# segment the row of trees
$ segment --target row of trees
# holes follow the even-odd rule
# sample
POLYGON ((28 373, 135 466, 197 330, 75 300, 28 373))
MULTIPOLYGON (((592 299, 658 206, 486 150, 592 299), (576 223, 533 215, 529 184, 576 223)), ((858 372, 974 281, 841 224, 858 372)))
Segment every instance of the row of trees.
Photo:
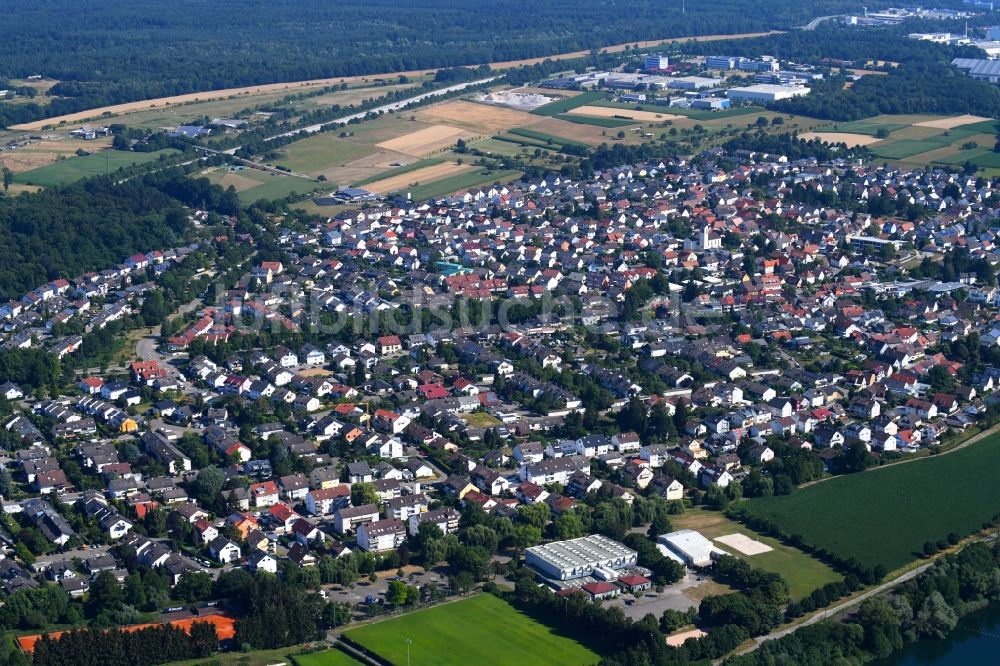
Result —
POLYGON ((33 666, 130 666, 136 664, 157 664, 180 660, 204 658, 215 652, 218 646, 218 638, 214 625, 209 622, 194 622, 189 634, 182 629, 168 624, 158 625, 130 631, 118 629, 76 629, 57 636, 45 635, 34 645, 33 666))
POLYGON ((74 30, 66 17, 78 8, 69 0, 49 0, 43 4, 16 2, 10 7, 10 20, 0 27, 0 56, 5 75, 14 78, 40 73, 59 81, 51 90, 47 106, 34 99, 24 104, 5 104, 0 107, 0 124, 5 125, 104 105, 233 86, 455 66, 538 57, 648 38, 756 31, 802 24, 816 13, 843 11, 836 0, 818 0, 806 6, 792 0, 754 0, 750 3, 728 0, 702 5, 666 8, 656 0, 638 0, 624 15, 600 0, 554 0, 541 6, 527 0, 515 0, 498 7, 484 0, 475 0, 460 7, 447 0, 436 0, 416 6, 391 0, 350 0, 333 6, 316 0, 295 3, 293 13, 286 2, 248 6, 232 2, 197 5, 182 13, 165 16, 154 0, 140 0, 126 9, 114 7, 102 15, 105 19, 88 31, 74 30), (233 37, 223 42, 215 38, 221 33, 233 37), (308 44, 300 37, 308 32, 308 44))
POLYGON ((779 639, 765 642, 754 652, 729 659, 726 663, 735 666, 753 666, 780 663, 845 663, 845 659, 858 663, 884 658, 907 644, 923 638, 943 638, 956 627, 960 617, 989 603, 1000 601, 1000 548, 980 543, 972 544, 956 554, 943 557, 929 570, 899 587, 890 595, 868 599, 862 603, 858 613, 842 623, 824 622, 806 627, 779 639))

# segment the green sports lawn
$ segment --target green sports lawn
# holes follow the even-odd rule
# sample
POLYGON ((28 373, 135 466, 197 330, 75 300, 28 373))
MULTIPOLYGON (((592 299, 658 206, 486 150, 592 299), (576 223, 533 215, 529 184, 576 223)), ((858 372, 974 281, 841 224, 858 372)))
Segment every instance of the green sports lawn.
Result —
POLYGON ((349 655, 337 649, 331 649, 322 651, 299 655, 294 655, 290 658, 298 666, 360 666, 362 662, 360 662, 349 655))
POLYGON ((69 157, 49 165, 28 171, 15 176, 16 182, 46 187, 68 184, 87 177, 114 172, 121 167, 147 163, 157 160, 163 155, 175 155, 177 150, 169 149, 153 152, 131 152, 106 149, 84 156, 69 157))
POLYGON ((856 558, 871 565, 881 564, 892 571, 917 558, 925 542, 937 542, 953 532, 963 537, 975 532, 1000 513, 1000 496, 996 491, 1000 470, 1000 433, 951 453, 828 480, 799 490, 788 496, 753 499, 745 506, 751 514, 769 517, 789 534, 800 534, 806 543, 848 558, 856 558))
POLYGON ((413 640, 410 649, 411 662, 415 664, 434 664, 438 666, 466 666, 472 664, 516 664, 520 666, 572 666, 597 663, 600 658, 598 654, 571 639, 555 634, 550 628, 535 621, 493 595, 484 593, 474 597, 407 614, 347 631, 344 635, 394 664, 401 666, 407 663, 406 638, 413 640))

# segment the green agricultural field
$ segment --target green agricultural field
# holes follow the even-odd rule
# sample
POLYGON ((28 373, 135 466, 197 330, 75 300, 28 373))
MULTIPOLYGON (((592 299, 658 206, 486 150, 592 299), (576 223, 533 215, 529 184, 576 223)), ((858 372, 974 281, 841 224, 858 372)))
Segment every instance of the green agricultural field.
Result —
POLYGON ((928 139, 919 140, 903 139, 893 141, 889 141, 873 144, 867 147, 878 157, 888 159, 903 159, 941 148, 948 144, 928 139))
POLYGON ((473 171, 458 174, 438 180, 420 184, 408 190, 413 201, 422 201, 427 199, 451 194, 459 191, 483 186, 494 183, 506 183, 516 179, 522 175, 520 171, 483 171, 478 169, 473 171))
POLYGON ((514 135, 525 137, 548 144, 549 143, 559 146, 567 146, 587 149, 590 147, 588 144, 562 137, 532 130, 523 128, 512 128, 507 132, 514 135))
POLYGON ((346 631, 344 635, 397 666, 407 664, 407 639, 411 639, 410 658, 412 664, 434 664, 438 666, 464 666, 472 664, 517 664, 521 666, 574 666, 598 663, 600 658, 597 653, 539 623, 493 595, 481 594, 474 597, 397 617, 346 631))
POLYGON ((542 116, 553 116, 567 112, 573 109, 607 99, 607 94, 602 92, 587 92, 571 97, 566 97, 534 109, 529 113, 542 116))
POLYGON ((359 187, 381 180, 421 169, 443 163, 449 159, 448 157, 435 157, 414 162, 400 167, 396 167, 379 173, 373 176, 358 181, 352 186, 359 187))
POLYGON ((697 509, 689 509, 683 514, 670 517, 674 529, 692 529, 711 539, 736 533, 743 534, 772 548, 770 552, 747 556, 724 544, 717 544, 722 549, 746 560, 753 566, 780 575, 788 582, 791 596, 796 599, 803 599, 816 589, 828 583, 841 580, 843 578, 828 566, 797 549, 786 545, 773 538, 761 535, 717 512, 697 509))
POLYGON ((313 175, 317 175, 327 169, 353 161, 374 153, 374 148, 339 137, 336 132, 322 132, 289 144, 281 150, 283 155, 274 162, 293 171, 313 175))
POLYGON ((641 121, 632 120, 621 118, 612 118, 567 114, 558 114, 555 118, 579 124, 591 125, 604 128, 616 128, 629 126, 639 124, 641 121))
POLYGON ((1000 433, 955 452, 832 479, 799 490, 788 496, 754 499, 745 505, 749 513, 773 519, 787 534, 800 534, 806 543, 848 558, 853 557, 871 565, 881 564, 892 571, 917 558, 926 542, 937 542, 953 532, 963 537, 976 531, 1000 513, 1000 502, 994 489, 1000 476, 1000 433))
POLYGON ((290 658, 296 666, 360 666, 361 662, 342 651, 337 649, 327 650, 298 655, 294 655, 290 658))
POLYGON ((84 178, 113 172, 122 167, 148 163, 157 160, 161 157, 176 154, 177 150, 168 149, 155 152, 131 152, 111 150, 105 150, 84 156, 76 156, 61 160, 49 165, 28 171, 15 176, 15 182, 45 187, 49 187, 71 183, 84 178))

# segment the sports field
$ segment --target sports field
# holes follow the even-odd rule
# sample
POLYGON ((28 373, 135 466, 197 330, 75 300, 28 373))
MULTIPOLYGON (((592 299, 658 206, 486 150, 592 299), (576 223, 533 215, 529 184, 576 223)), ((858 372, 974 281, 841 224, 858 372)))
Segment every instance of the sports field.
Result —
POLYGON ((154 152, 134 152, 107 150, 96 152, 89 155, 68 157, 52 164, 18 174, 15 178, 16 182, 47 187, 71 183, 87 177, 113 172, 122 167, 151 162, 159 159, 161 155, 172 155, 178 151, 171 149, 154 152))
POLYGON ((292 662, 298 666, 360 666, 360 662, 347 654, 337 649, 327 650, 298 655, 293 655, 291 658, 292 662))
POLYGON ((796 599, 804 598, 816 589, 830 582, 841 580, 841 576, 826 565, 798 550, 769 537, 761 535, 717 512, 690 508, 684 514, 669 517, 674 529, 692 529, 713 540, 734 535, 744 535, 754 542, 770 547, 770 551, 748 556, 740 553, 737 549, 724 543, 715 544, 729 553, 747 560, 752 566, 781 575, 789 584, 791 596, 796 599))
POLYGON ((809 545, 823 548, 846 558, 854 557, 871 565, 881 564, 891 571, 917 558, 925 542, 937 542, 953 532, 963 537, 978 530, 1000 513, 1000 496, 995 491, 1000 473, 1000 435, 994 435, 968 447, 946 454, 832 479, 801 489, 788 496, 755 499, 746 504, 749 513, 769 517, 790 534, 800 534, 809 545))
POLYGON ((410 661, 414 664, 434 664, 438 666, 466 666, 472 664, 517 664, 521 666, 572 666, 595 664, 600 660, 599 655, 575 641, 555 633, 550 628, 535 621, 493 595, 481 594, 474 597, 407 614, 388 620, 349 630, 344 635, 395 665, 402 666, 407 663, 407 639, 411 640, 410 661))

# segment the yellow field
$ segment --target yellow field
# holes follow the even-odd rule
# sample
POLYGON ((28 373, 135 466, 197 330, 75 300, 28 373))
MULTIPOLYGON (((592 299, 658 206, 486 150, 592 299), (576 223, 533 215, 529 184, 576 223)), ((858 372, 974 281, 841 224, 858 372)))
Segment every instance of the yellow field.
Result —
POLYGON ((399 190, 405 187, 419 183, 425 183, 443 179, 471 169, 471 165, 461 165, 451 162, 446 162, 441 164, 434 165, 395 176, 391 176, 365 185, 364 189, 380 194, 384 194, 399 190))
POLYGON ((914 123, 914 126, 925 127, 939 129, 948 130, 968 124, 972 124, 989 120, 989 118, 980 117, 972 115, 964 115, 953 117, 914 123))
POLYGON ((463 100, 454 100, 430 106, 415 113, 419 121, 437 125, 449 124, 467 127, 479 134, 491 134, 515 127, 524 126, 539 120, 539 116, 513 109, 463 100))
POLYGON ((615 117, 621 117, 643 122, 659 122, 684 118, 684 116, 673 114, 617 108, 590 106, 589 105, 572 109, 570 113, 574 115, 579 115, 610 118, 615 117))
POLYGON ((805 140, 818 140, 829 143, 845 143, 848 147, 852 147, 871 145, 882 140, 869 135, 851 133, 829 132, 807 132, 799 135, 799 138, 805 140))
POLYGON ((434 125, 376 144, 380 148, 410 155, 422 156, 453 145, 465 130, 448 125, 434 125))

